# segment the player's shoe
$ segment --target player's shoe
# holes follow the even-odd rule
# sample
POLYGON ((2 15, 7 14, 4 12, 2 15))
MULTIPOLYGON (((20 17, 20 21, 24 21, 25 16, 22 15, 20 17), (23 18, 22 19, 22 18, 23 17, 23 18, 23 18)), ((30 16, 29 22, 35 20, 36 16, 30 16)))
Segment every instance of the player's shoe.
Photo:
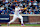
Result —
POLYGON ((21 24, 21 26, 26 26, 23 24, 21 24))
POLYGON ((0 25, 1 27, 1 23, 0 25))
POLYGON ((9 23, 6 25, 9 26, 9 23))
POLYGON ((24 27, 24 24, 21 24, 21 27, 24 27))
POLYGON ((24 26, 24 24, 21 24, 21 26, 24 26))

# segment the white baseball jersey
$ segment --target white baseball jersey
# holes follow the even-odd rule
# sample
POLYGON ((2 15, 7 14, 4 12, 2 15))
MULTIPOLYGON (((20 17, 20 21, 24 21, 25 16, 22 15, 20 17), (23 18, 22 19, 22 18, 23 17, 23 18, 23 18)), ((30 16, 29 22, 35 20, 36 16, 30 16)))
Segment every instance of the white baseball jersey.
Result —
POLYGON ((20 15, 18 14, 22 11, 19 11, 20 7, 16 7, 18 8, 15 8, 15 13, 13 14, 18 15, 20 15))

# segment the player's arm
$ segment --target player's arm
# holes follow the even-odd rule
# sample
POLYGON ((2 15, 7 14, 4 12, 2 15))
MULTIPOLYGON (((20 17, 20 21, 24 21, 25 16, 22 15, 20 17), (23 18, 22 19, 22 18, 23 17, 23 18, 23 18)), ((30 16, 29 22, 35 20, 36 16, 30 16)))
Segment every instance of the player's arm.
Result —
POLYGON ((28 8, 21 8, 18 10, 26 10, 28 8))
POLYGON ((18 10, 23 10, 25 8, 20 8, 19 6, 18 10))

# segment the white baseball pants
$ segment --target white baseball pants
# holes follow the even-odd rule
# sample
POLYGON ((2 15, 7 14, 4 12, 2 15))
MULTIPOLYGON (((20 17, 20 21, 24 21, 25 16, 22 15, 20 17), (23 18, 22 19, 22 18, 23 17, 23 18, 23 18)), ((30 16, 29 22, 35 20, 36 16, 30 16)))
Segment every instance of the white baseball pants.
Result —
POLYGON ((23 24, 23 17, 20 15, 15 15, 15 13, 13 18, 9 23, 8 21, 9 24, 13 22, 18 18, 21 19, 21 24, 23 24))

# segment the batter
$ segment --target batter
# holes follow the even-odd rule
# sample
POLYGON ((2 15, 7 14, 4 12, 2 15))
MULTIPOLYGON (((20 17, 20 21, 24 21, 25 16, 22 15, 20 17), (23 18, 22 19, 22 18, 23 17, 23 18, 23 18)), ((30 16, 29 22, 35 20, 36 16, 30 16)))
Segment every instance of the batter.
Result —
POLYGON ((8 25, 13 22, 18 18, 21 19, 21 25, 25 25, 23 23, 23 18, 19 13, 21 12, 18 10, 21 10, 19 6, 18 8, 18 5, 16 5, 15 10, 14 16, 12 20, 9 22, 8 21, 8 25))

